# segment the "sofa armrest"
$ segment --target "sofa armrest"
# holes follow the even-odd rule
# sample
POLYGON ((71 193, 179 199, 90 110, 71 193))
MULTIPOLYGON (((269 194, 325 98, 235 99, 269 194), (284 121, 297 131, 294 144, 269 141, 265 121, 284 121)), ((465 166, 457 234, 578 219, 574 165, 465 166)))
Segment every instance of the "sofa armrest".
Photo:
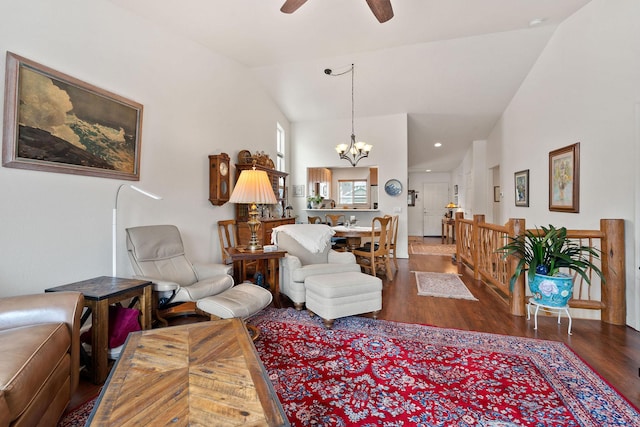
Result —
POLYGON ((71 330, 80 317, 82 311, 84 299, 83 295, 78 292, 52 292, 47 293, 0 298, 0 330, 36 324, 37 323, 52 323, 63 322, 67 324, 71 330))
POLYGON ((84 305, 84 296, 78 292, 52 292, 47 293, 0 298, 0 330, 13 328, 41 323, 65 323, 69 329, 71 340, 70 354, 71 358, 70 375, 70 392, 72 396, 75 391, 79 381, 80 353, 80 320, 84 305))
POLYGON ((219 275, 233 275, 232 266, 223 264, 209 263, 201 263, 199 264, 193 264, 194 269, 199 281, 201 280, 213 277, 219 275))
POLYGON ((333 264, 337 264, 356 263, 356 259, 354 254, 350 252, 341 252, 330 250, 328 254, 328 263, 333 264))

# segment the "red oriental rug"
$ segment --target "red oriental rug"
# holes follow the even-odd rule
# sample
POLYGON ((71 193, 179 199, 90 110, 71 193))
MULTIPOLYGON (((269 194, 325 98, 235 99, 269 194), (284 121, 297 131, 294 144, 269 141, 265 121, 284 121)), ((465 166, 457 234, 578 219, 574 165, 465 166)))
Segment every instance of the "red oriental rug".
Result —
POLYGON ((291 309, 267 309, 249 321, 261 329, 261 337, 255 344, 292 426, 615 426, 639 425, 640 412, 589 367, 563 343, 557 342, 400 323, 357 317, 338 319, 332 330, 326 330, 319 319, 291 309))

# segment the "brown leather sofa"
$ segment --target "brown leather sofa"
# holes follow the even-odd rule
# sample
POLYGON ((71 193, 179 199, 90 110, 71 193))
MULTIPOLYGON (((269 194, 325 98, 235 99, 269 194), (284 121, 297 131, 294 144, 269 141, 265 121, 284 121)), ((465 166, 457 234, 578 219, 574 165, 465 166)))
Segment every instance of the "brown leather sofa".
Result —
POLYGON ((73 292, 56 292, 39 294, 0 298, 0 426, 56 426, 78 384, 79 374, 80 342, 79 338, 80 318, 83 307, 83 297, 81 293, 73 292))

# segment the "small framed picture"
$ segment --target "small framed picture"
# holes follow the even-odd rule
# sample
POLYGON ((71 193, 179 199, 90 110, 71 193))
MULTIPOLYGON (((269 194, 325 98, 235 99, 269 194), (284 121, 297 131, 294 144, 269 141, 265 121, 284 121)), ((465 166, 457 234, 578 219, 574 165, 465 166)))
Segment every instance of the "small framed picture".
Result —
POLYGON ((549 152, 549 211, 555 211, 577 213, 579 212, 579 153, 580 143, 577 143, 549 152))
POLYGON ((305 185, 293 185, 293 196, 296 197, 304 197, 305 195, 305 185))
POLYGON ((493 191, 494 189, 494 202, 500 202, 500 186, 494 186, 493 191))
POLYGON ((515 195, 515 206, 525 207, 529 207, 529 169, 521 171, 514 173, 515 195))

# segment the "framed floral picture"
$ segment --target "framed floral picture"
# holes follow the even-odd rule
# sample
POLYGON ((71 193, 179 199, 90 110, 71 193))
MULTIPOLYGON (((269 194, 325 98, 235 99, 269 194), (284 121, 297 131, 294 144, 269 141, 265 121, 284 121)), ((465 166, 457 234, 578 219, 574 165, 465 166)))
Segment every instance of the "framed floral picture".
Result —
POLYGON ((141 133, 143 105, 102 89, 7 51, 2 165, 6 167, 128 180, 139 180, 141 133))
POLYGON ((549 152, 549 210, 562 212, 579 213, 579 156, 580 142, 549 152))
POLYGON ((515 206, 525 207, 529 207, 529 169, 513 173, 514 174, 515 202, 515 206))

